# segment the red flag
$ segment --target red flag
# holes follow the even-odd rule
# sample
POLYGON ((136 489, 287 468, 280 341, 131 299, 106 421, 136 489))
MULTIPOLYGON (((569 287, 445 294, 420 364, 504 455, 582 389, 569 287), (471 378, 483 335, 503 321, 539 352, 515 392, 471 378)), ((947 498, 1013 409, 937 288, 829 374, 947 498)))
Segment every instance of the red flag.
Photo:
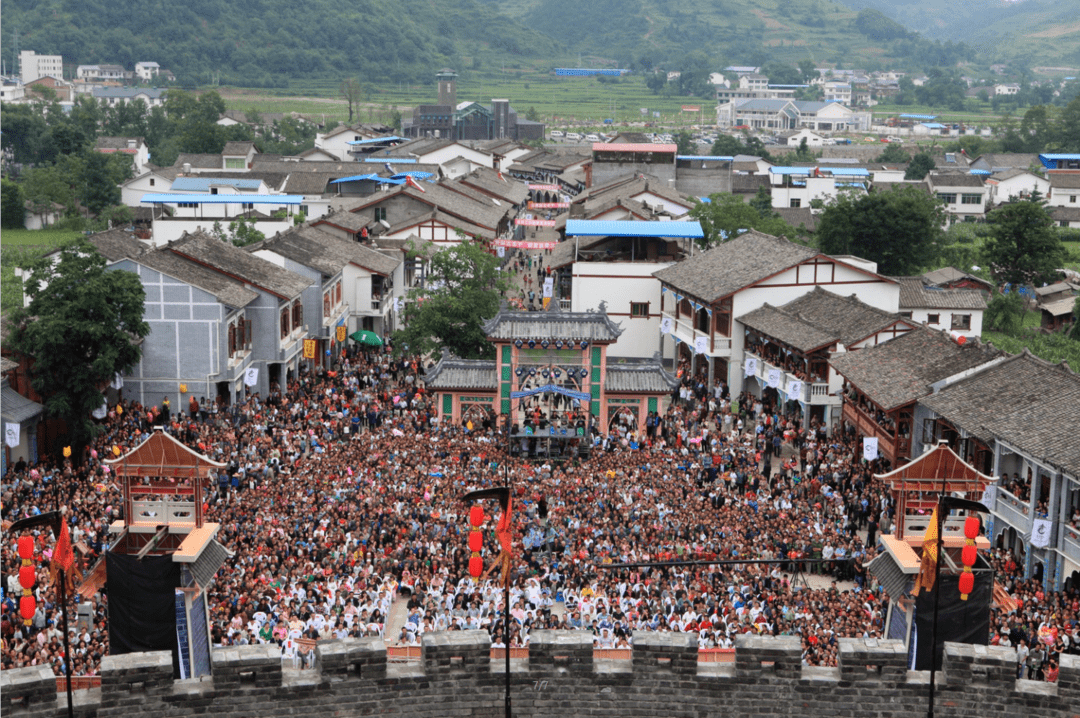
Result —
POLYGON ((75 578, 73 574, 74 562, 74 555, 66 520, 61 521, 60 535, 54 549, 50 565, 50 579, 55 584, 59 579, 59 572, 62 570, 66 572, 66 579, 70 585, 74 585, 75 578))
POLYGON ((501 171, 499 171, 498 174, 499 179, 505 183, 506 181, 501 171))
POLYGON ((406 175, 406 184, 410 185, 422 192, 427 192, 419 184, 412 175, 406 175))

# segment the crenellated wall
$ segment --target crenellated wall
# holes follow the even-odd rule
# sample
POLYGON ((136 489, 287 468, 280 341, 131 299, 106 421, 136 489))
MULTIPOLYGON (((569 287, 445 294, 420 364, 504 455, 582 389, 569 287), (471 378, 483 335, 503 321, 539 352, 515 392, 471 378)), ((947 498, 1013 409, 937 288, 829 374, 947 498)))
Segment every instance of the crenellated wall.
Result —
MULTIPOLYGON (((903 646, 898 642, 841 638, 838 668, 803 667, 797 637, 739 637, 733 664, 698 663, 696 642, 690 633, 636 633, 632 660, 594 660, 591 636, 577 631, 534 631, 527 660, 511 661, 513 711, 516 716, 654 718, 681 716, 913 718, 926 716, 929 672, 907 671, 903 646)), ((165 718, 204 715, 216 718, 270 718, 276 716, 311 716, 318 718, 394 715, 404 717, 502 716, 505 710, 503 661, 490 659, 490 637, 483 631, 425 634, 420 663, 388 663, 384 641, 370 638, 319 643, 315 670, 284 671, 276 646, 252 646, 214 650, 212 679, 173 681, 169 653, 130 654, 103 659, 101 689, 77 692, 76 715, 86 718, 165 718)), ((1080 657, 1063 655, 1057 685, 1015 679, 1015 650, 946 643, 943 669, 938 675, 935 715, 944 718, 1080 718, 1080 657)), ((59 717, 66 715, 66 700, 49 668, 33 667, 0 673, 0 712, 4 716, 59 717)))

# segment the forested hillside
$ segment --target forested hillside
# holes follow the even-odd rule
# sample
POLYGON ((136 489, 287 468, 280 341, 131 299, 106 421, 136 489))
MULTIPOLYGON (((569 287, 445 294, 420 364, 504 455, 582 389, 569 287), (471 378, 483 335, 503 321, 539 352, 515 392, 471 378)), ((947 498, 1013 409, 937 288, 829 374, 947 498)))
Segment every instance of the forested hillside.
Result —
POLYGON ((829 0, 663 0, 387 0, 334 3, 324 0, 290 3, 279 0, 189 0, 181 4, 159 0, 9 0, 3 6, 4 50, 10 50, 17 31, 21 48, 62 55, 69 64, 116 63, 131 68, 135 62, 152 60, 175 73, 182 84, 220 83, 258 87, 286 87, 288 78, 360 77, 366 83, 430 82, 433 70, 446 65, 462 70, 496 66, 615 65, 641 70, 682 65, 691 52, 713 71, 725 64, 764 64, 770 61, 796 62, 803 59, 847 67, 920 69, 975 59, 975 50, 962 44, 931 42, 904 28, 887 38, 866 30, 856 11, 829 0))

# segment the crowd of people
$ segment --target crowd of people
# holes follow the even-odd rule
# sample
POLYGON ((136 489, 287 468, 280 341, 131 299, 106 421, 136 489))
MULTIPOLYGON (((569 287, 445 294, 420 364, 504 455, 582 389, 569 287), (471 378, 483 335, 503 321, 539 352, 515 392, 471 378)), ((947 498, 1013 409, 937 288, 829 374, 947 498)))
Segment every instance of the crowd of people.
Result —
MULTIPOLYGON (((213 412, 205 400, 182 411, 123 402, 102 420, 100 432, 83 459, 13 465, 3 479, 3 519, 9 521, 64 506, 83 572, 91 567, 110 543, 109 525, 123 516, 120 489, 102 459, 133 448, 158 428, 226 466, 205 488, 206 520, 221 523, 218 538, 232 554, 208 589, 212 642, 221 646, 383 635, 388 643, 416 644, 426 631, 477 629, 489 630, 495 646, 527 646, 531 630, 553 628, 591 631, 596 647, 627 647, 640 630, 693 632, 702 648, 731 647, 737 634, 799 635, 807 665, 836 665, 839 637, 883 637, 887 598, 868 576, 864 565, 875 556, 876 533, 889 530, 893 497, 871 476, 883 467, 864 462, 854 435, 778 413, 778 408, 682 369, 683 383, 664 410, 648 417, 644 434, 622 424, 592 428, 590 455, 558 463, 509 455, 504 429, 493 416, 452 427, 439 418, 423 385, 422 359, 353 348, 339 356, 333 371, 305 374, 213 412), (508 608, 497 573, 476 579, 469 577, 468 523, 462 493, 508 482, 516 496, 514 529, 519 541, 508 608), (395 601, 407 602, 404 625, 387 636, 387 620, 395 601), (761 560, 773 563, 685 565, 694 560, 761 560), (611 569, 617 563, 670 565, 611 569), (513 620, 506 636, 502 613, 508 609, 513 620)), ((1048 648, 1026 652, 1040 663, 1028 677, 1054 678, 1057 652, 1080 650, 1077 592, 1046 595, 1003 559, 1000 566, 1021 606, 1010 614, 994 611, 995 638, 1048 648)), ((16 536, 4 536, 2 667, 46 664, 63 674, 59 610, 48 582, 47 549, 41 552, 37 581, 38 611, 27 627, 18 615, 16 536)), ((108 650, 107 583, 81 624, 71 614, 73 674, 94 675, 108 650)), ((497 508, 489 507, 486 561, 495 555, 497 508)))

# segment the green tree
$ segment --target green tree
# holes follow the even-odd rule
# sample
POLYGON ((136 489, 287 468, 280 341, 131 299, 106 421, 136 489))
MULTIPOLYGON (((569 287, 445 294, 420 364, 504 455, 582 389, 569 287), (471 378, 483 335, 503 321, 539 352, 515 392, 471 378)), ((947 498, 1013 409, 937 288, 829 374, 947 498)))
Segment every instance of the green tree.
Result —
POLYGON ((658 71, 649 75, 646 80, 646 86, 654 95, 660 93, 667 83, 667 73, 663 71, 658 71))
POLYGON ((508 288, 508 282, 498 270, 498 260, 476 242, 466 240, 459 245, 432 253, 430 246, 413 247, 410 254, 422 258, 429 255, 426 286, 409 291, 405 313, 406 327, 394 333, 394 345, 401 351, 427 353, 447 348, 457 356, 469 358, 493 357, 495 351, 483 332, 483 322, 498 313, 500 302, 508 288))
POLYGON ((988 302, 984 317, 984 326, 989 329, 1012 335, 1018 335, 1021 331, 1026 310, 1024 299, 1019 292, 1011 292, 1007 293, 998 293, 988 302))
POLYGON ((4 177, 0 182, 0 227, 7 229, 24 229, 25 217, 25 197, 19 184, 4 177))
POLYGON ((799 162, 811 162, 817 158, 817 155, 809 149, 808 141, 806 137, 802 137, 796 151, 793 155, 792 159, 799 162))
POLYGON ((923 180, 929 172, 937 167, 931 155, 927 152, 921 152, 912 157, 904 176, 905 180, 923 180))
POLYGON ((910 275, 933 263, 940 250, 943 224, 945 220, 943 208, 934 198, 914 187, 905 187, 863 195, 844 192, 821 213, 815 235, 822 251, 828 254, 852 254, 877 263, 879 272, 886 275, 910 275))
POLYGON ((999 283, 1026 284, 1040 285, 1044 282, 1053 282, 1069 254, 1053 226, 1053 222, 1042 201, 1032 199, 1009 203, 989 213, 987 220, 991 232, 983 249, 990 272, 999 283))
POLYGON ((803 83, 808 83, 812 80, 818 77, 818 73, 815 68, 815 64, 812 59, 806 58, 798 62, 798 69, 803 83))
POLYGON ((907 162, 911 159, 909 154, 903 148, 899 143, 889 143, 881 154, 877 157, 876 162, 891 164, 899 164, 907 162))
POLYGON ((23 287, 30 302, 26 308, 16 308, 11 315, 12 332, 10 347, 34 359, 30 372, 31 385, 43 398, 48 414, 65 420, 73 447, 82 448, 94 435, 97 428, 90 415, 104 403, 102 389, 119 373, 125 373, 134 367, 141 357, 140 340, 149 334, 149 326, 143 319, 145 293, 137 275, 124 271, 107 271, 104 257, 84 239, 62 246, 56 258, 39 258, 30 265, 23 287))
POLYGON ((680 131, 675 136, 678 155, 692 155, 696 153, 696 146, 689 132, 685 131, 680 131))
POLYGON ((23 176, 22 188, 25 198, 31 205, 34 212, 43 212, 54 203, 70 208, 74 205, 74 194, 68 176, 59 168, 55 166, 47 166, 30 169, 26 171, 23 176))
POLYGON ((341 81, 339 88, 339 92, 346 101, 348 105, 349 118, 348 123, 352 125, 354 114, 354 108, 358 107, 363 94, 363 88, 359 80, 355 78, 347 78, 341 81))
POLYGON ((1078 296, 1074 304, 1073 313, 1073 320, 1067 335, 1072 340, 1080 341, 1080 296, 1078 296))
POLYGON ((690 212, 690 216, 701 223, 704 237, 698 241, 700 247, 707 248, 727 241, 750 229, 778 236, 783 235, 792 238, 796 233, 794 229, 784 221, 768 206, 762 211, 761 207, 745 203, 739 195, 718 193, 710 196, 708 202, 698 202, 690 212))

